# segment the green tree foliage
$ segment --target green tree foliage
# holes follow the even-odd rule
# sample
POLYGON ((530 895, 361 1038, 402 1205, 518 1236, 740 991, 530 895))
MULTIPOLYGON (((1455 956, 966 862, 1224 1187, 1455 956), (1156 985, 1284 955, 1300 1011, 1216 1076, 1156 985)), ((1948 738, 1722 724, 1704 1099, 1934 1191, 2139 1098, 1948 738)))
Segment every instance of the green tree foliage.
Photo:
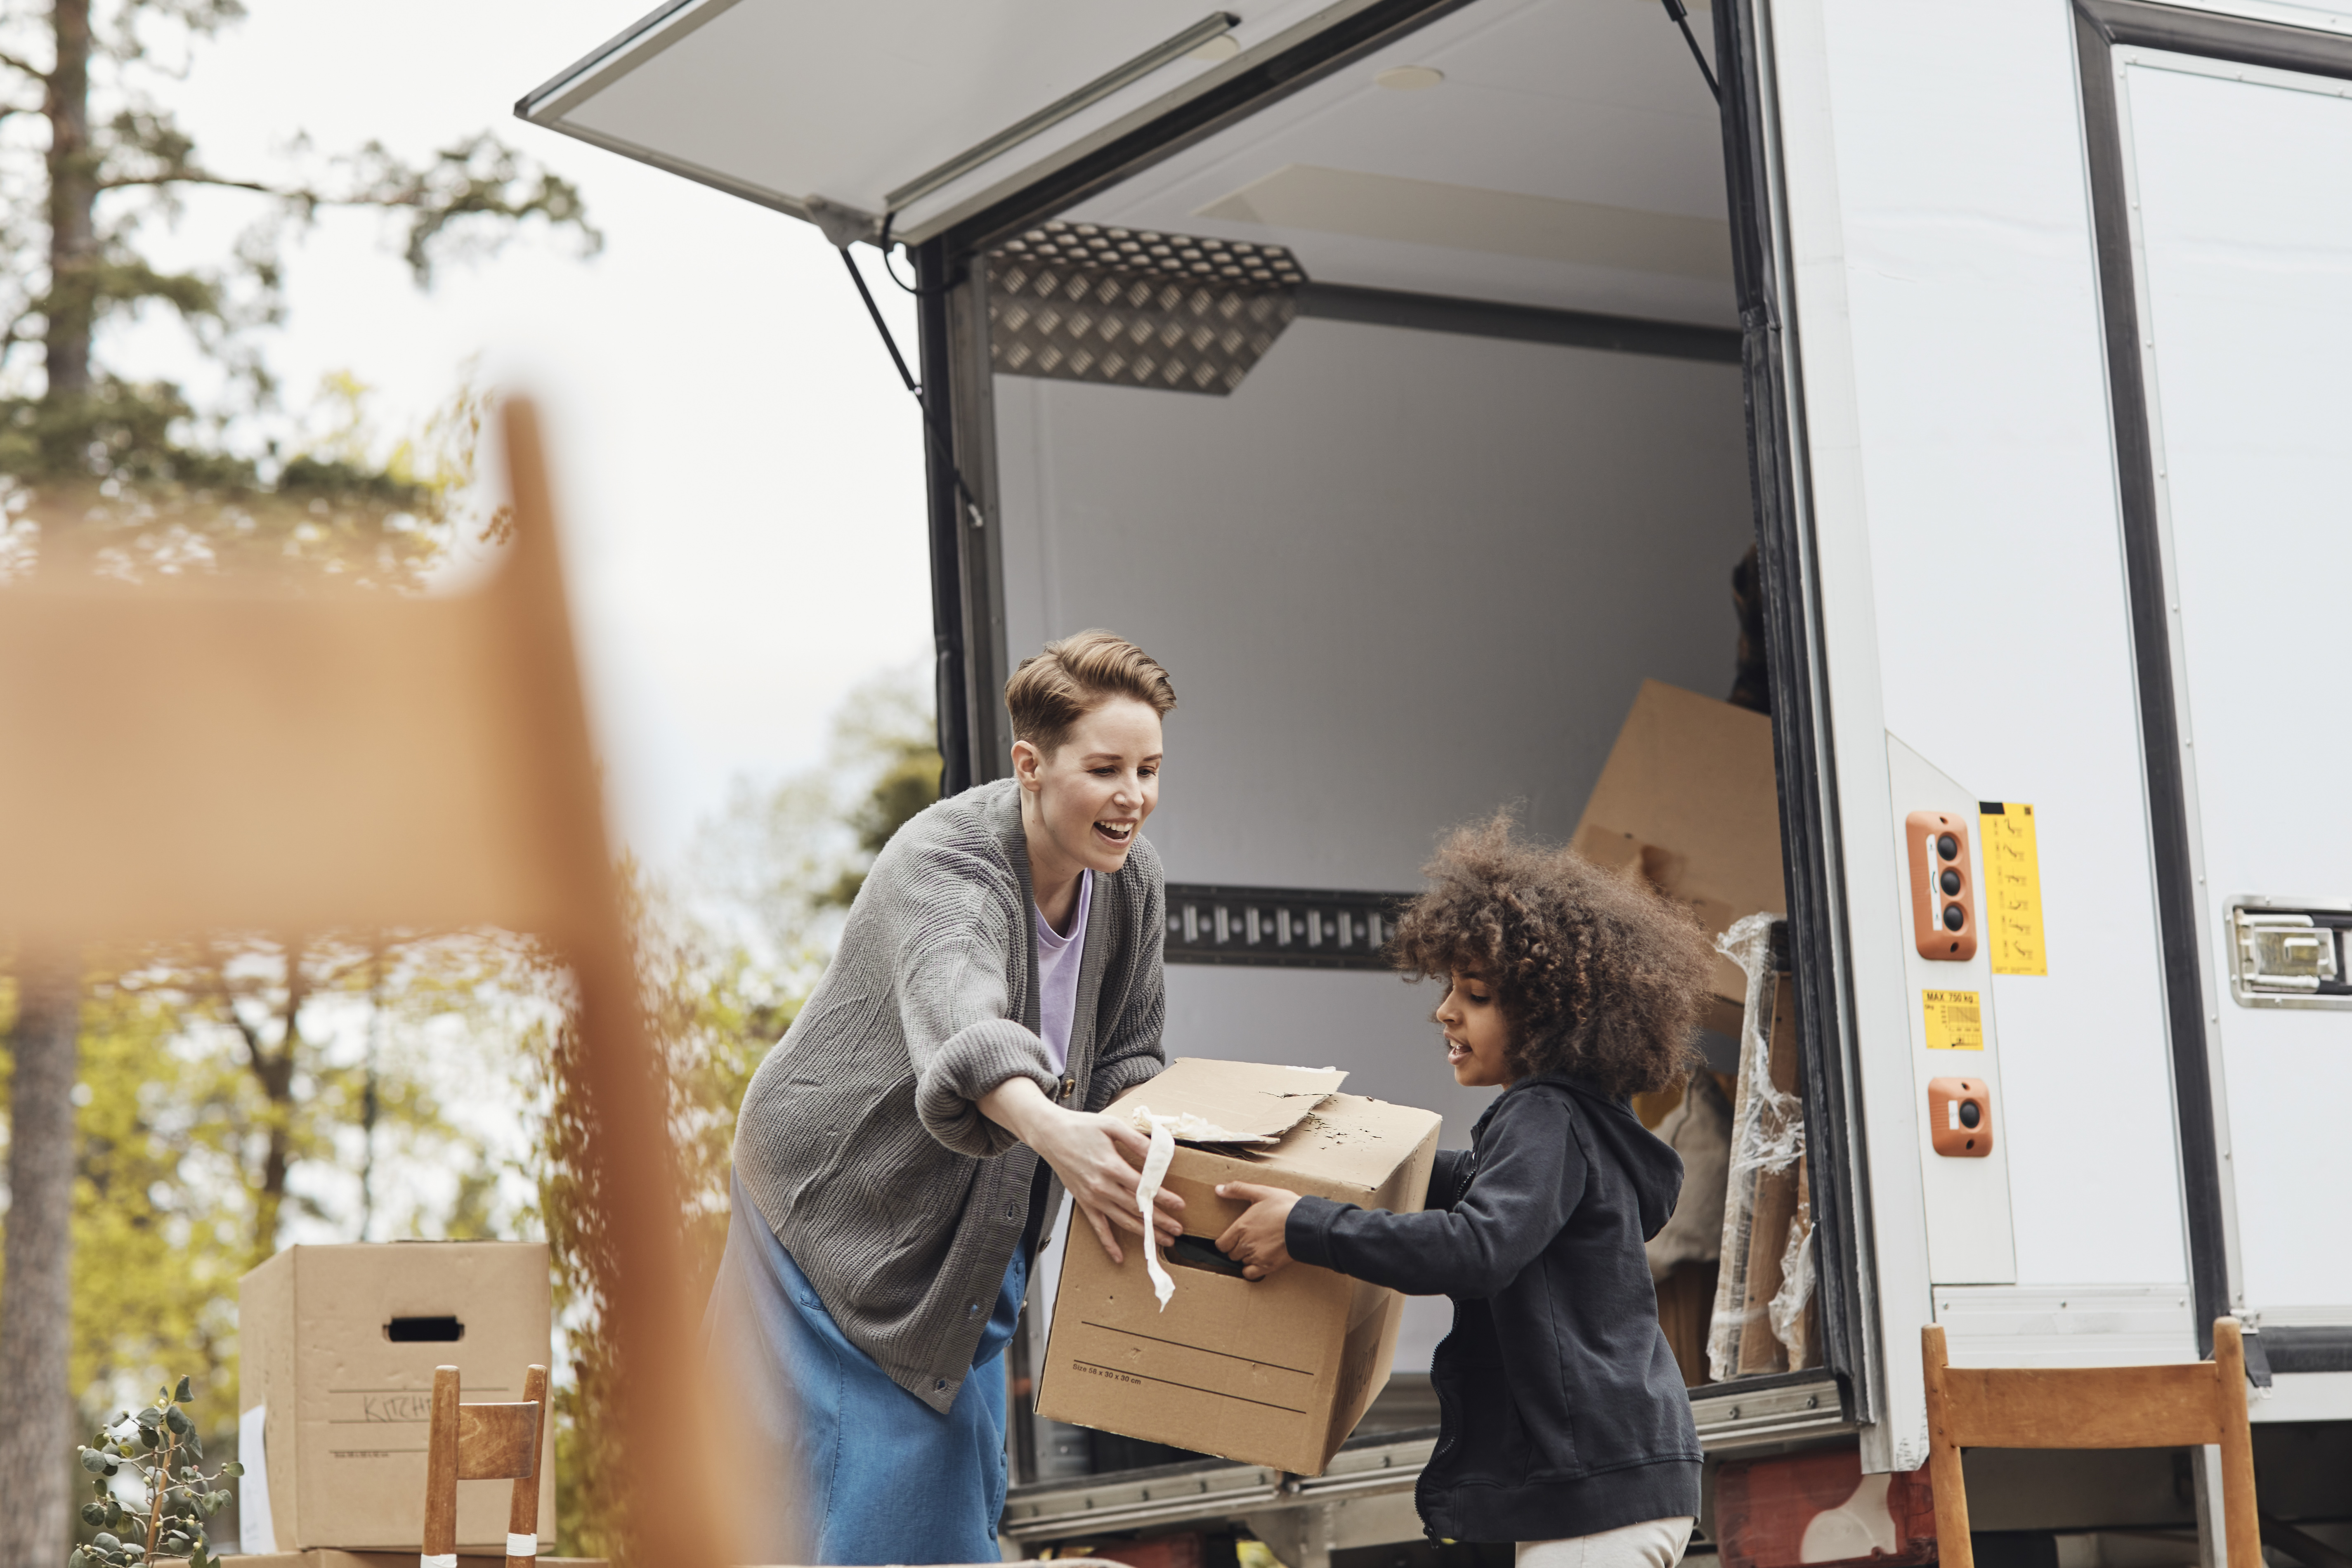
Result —
MULTIPOLYGON (((835 718, 832 764, 766 791, 739 786, 726 812, 701 835, 686 889, 665 894, 635 866, 626 867, 641 994, 672 1128, 697 1298, 707 1293, 722 1251, 731 1210, 730 1183, 736 1115, 757 1064, 787 1029, 820 971, 838 919, 874 856, 904 822, 938 797, 940 769, 928 700, 914 679, 889 675, 856 689, 835 718)), ((544 1111, 532 1157, 539 1213, 554 1262, 558 1314, 572 1352, 556 1391, 559 1549, 565 1553, 629 1560, 625 1436, 613 1400, 621 1373, 595 1329, 604 1305, 598 1282, 608 1277, 612 1254, 583 1182, 593 1126, 587 1106, 564 1089, 579 1040, 567 1017, 557 1016, 528 1035, 539 1104, 544 1111)))
POLYGON ((331 208, 373 209, 404 219, 405 258, 419 287, 430 284, 436 256, 492 251, 525 222, 572 230, 592 250, 598 242, 575 190, 483 133, 459 140, 417 165, 376 144, 322 159, 297 136, 277 170, 227 172, 210 165, 163 101, 203 41, 244 15, 234 0, 0 0, 0 121, 38 121, 43 138, 0 137, 0 474, 14 480, 4 500, 21 554, 30 535, 47 556, 121 573, 292 559, 313 567, 404 582, 432 551, 413 536, 441 518, 451 492, 415 464, 303 441, 273 414, 277 396, 257 335, 283 320, 281 239, 331 208), (106 329, 142 311, 167 311, 229 375, 230 397, 201 410, 176 384, 131 381, 108 371, 102 354, 106 329), (195 191, 233 192, 255 209, 234 254, 211 266, 173 270, 152 262, 142 243, 195 191), (39 351, 38 381, 26 374, 32 350, 39 351))
MULTIPOLYGON (((656 1080, 646 1087, 667 1105, 692 1276, 685 1287, 697 1300, 707 1293, 721 1253, 730 1210, 729 1187, 735 1116, 754 1068, 794 1017, 803 993, 756 965, 746 952, 692 921, 633 864, 625 864, 642 1005, 656 1054, 656 1080)), ((523 1040, 539 1121, 530 1162, 538 1217, 551 1249, 557 1319, 570 1348, 568 1373, 555 1386, 558 1549, 562 1554, 629 1558, 626 1437, 614 1401, 622 1373, 599 1332, 614 1264, 612 1245, 588 1184, 590 1144, 597 1134, 592 1107, 570 1090, 583 1042, 568 1010, 526 1031, 523 1040)), ((564 984, 547 955, 534 951, 522 960, 541 994, 561 994, 564 984)))
POLYGON ((71 1387, 81 1394, 85 1410, 125 1402, 174 1367, 193 1367, 205 1394, 189 1411, 202 1430, 218 1435, 235 1427, 236 1288, 246 1261, 244 1194, 236 1178, 235 1131, 216 1100, 217 1065, 191 1056, 177 1040, 180 1020, 158 1000, 102 984, 91 987, 84 1006, 73 1223, 71 1387))
POLYGON ((723 811, 702 826, 690 851, 691 881, 716 918, 743 934, 770 962, 808 973, 811 963, 819 966, 875 856, 906 821, 938 799, 942 766, 932 725, 931 700, 919 670, 898 670, 879 675, 853 689, 836 714, 827 763, 770 785, 739 779, 723 811))
POLYGON ((376 1223, 366 1173, 387 1148, 461 1173, 457 1208, 439 1235, 482 1234, 488 1225, 482 1193, 488 1178, 480 1149, 450 1128, 433 1082, 433 1064, 397 1046, 442 1017, 471 1027, 477 1006, 467 987, 484 982, 490 940, 472 934, 331 933, 275 939, 219 937, 143 953, 138 966, 93 987, 93 1005, 85 1008, 86 1038, 100 1001, 159 1021, 183 1065, 173 1091, 153 1100, 181 1116, 197 1109, 218 1150, 216 1163, 241 1198, 235 1210, 213 1206, 218 1241, 243 1271, 277 1252, 294 1215, 324 1223, 353 1239, 383 1238, 399 1231, 376 1223), (356 1202, 335 1207, 294 1179, 305 1164, 363 1177, 356 1202))

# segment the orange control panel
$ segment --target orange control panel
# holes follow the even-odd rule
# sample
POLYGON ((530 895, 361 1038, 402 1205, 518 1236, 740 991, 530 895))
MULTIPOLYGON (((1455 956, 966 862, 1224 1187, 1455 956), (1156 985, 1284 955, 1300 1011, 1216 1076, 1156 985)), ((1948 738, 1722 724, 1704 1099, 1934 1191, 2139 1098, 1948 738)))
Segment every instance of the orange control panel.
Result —
POLYGON ((1993 1141, 1989 1089, 1981 1079, 1945 1077, 1931 1079, 1927 1087, 1932 1147, 1938 1155, 1964 1158, 1984 1157, 1991 1152, 1993 1141))
POLYGON ((1946 813, 1920 811, 1908 814, 1906 824, 1906 857, 1910 866, 1916 950, 1924 959, 1962 963, 1974 957, 1978 942, 1978 921, 1970 864, 1969 826, 1964 817, 1946 813))

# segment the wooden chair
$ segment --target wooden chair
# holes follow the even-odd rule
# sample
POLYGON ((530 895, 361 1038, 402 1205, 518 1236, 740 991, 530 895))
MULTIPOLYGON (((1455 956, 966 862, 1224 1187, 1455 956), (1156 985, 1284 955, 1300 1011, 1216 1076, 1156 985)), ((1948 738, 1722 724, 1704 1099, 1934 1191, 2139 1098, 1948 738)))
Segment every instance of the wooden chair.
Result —
POLYGON ((2022 1369, 1957 1368, 1948 1364, 1943 1327, 1930 1324, 1922 1331, 1929 1435, 1929 1460, 1942 1568, 1974 1568, 1960 1450, 1964 1447, 2091 1449, 2219 1446, 2221 1455, 2223 1517, 2229 1568, 2263 1568, 2240 1322, 2226 1317, 2215 1321, 2212 1360, 2197 1363, 2103 1368, 2022 1369))
POLYGON ((537 1556, 541 1454, 548 1377, 547 1367, 534 1364, 527 1369, 521 1403, 462 1405, 458 1368, 444 1365, 436 1369, 431 1406, 421 1568, 457 1568, 457 1488, 458 1480, 512 1480, 506 1560, 509 1568, 531 1568, 537 1556))
POLYGON ((0 588, 0 934, 68 953, 89 942, 167 941, 215 931, 356 931, 501 928, 551 939, 578 984, 581 1039, 572 1081, 594 1109, 589 1190, 612 1242, 603 1327, 628 1376, 623 1399, 631 1451, 629 1504, 644 1562, 693 1568, 735 1561, 698 1332, 700 1301, 689 1299, 670 1135, 659 1098, 643 1092, 654 1068, 563 595, 553 503, 535 414, 518 399, 500 415, 513 506, 511 548, 489 580, 470 593, 414 597, 194 573, 138 587, 53 573, 0 588))

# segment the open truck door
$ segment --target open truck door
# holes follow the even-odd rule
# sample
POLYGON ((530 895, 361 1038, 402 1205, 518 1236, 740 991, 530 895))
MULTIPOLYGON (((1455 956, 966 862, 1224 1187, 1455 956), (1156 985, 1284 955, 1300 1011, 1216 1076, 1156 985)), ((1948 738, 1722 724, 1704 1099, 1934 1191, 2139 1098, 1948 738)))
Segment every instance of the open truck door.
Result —
MULTIPOLYGON (((1374 1094, 1447 1098, 1401 1066, 1419 1054, 1367 985, 1388 896, 1410 885, 1435 832, 1519 798, 1536 827, 1567 837, 1646 679, 1718 700, 1735 685, 1741 630, 1730 578, 1755 543, 1762 608, 1746 719, 1780 761, 1758 772, 1741 913, 1783 914, 1802 1066, 1814 1291, 1801 1366, 1759 1331, 1743 1375, 1717 1384, 1691 1349, 1701 1429, 1715 1447, 1848 1431, 1875 1415, 1872 1262, 1862 1220, 1821 660, 1791 442, 1782 276, 1751 16, 1729 5, 1679 29, 1664 9, 1622 0, 1418 0, 1206 13, 1181 5, 884 4, 845 9, 775 0, 703 1, 664 10, 521 100, 521 116, 819 224, 835 243, 906 244, 919 279, 943 752, 951 790, 1005 769, 1001 690, 1011 658, 1084 624, 1119 626, 1181 672, 1192 766, 1154 824, 1172 879, 1171 1030, 1251 1013, 1269 1053, 1337 1016, 1386 1037, 1363 1048, 1374 1094), (1444 759, 1449 692, 1459 721, 1487 731, 1524 710, 1483 771, 1444 759)), ((1712 1276, 1695 1299, 1695 1348, 1713 1310, 1712 1276)), ((1719 1037, 1717 1063, 1729 1085, 1739 1047, 1719 1037)), ((1475 1105, 1448 1103, 1458 1141, 1475 1105)))
POLYGON ((2303 719, 2270 661, 2330 658, 2352 554, 2343 500, 2352 479, 2352 387, 2336 370, 2352 342, 2352 18, 2334 16, 2332 30, 2277 25, 2295 14, 2220 16, 2122 0, 2077 0, 2075 24, 2147 776, 2199 1324, 2225 1310, 2248 1320, 2251 1374, 2265 1390, 2256 1419, 2343 1421, 2352 1402, 2352 1253, 2315 1241, 2330 1226, 2317 1195, 2352 1187, 2352 1147, 2317 1120, 2306 1083, 2333 1099, 2352 1077, 2352 848, 2341 835, 2309 832, 2277 804, 2278 781, 2345 769, 2345 729, 2303 719))
MULTIPOLYGON (((1739 1354, 1681 1345, 1702 1439, 1713 1454, 1858 1436, 1864 1470, 1912 1470, 1926 1460, 1919 1328, 1943 1322, 1960 1363, 2082 1365, 2195 1359, 2219 1311, 2263 1310, 2301 1376, 2294 1420, 2352 1416, 2336 1363, 2352 1282, 2295 1234, 2296 1191, 2341 1191, 2345 1142, 2312 1129, 2250 1156, 2268 1063, 2293 1063, 2314 1116, 2352 1085, 2342 1013, 2352 871, 2263 805, 2270 770, 2315 777, 2352 765, 2341 728, 2305 724, 2273 647, 2326 672, 2326 617, 2267 626, 2263 562, 2232 552, 2231 493, 2268 472, 2259 439, 2164 367, 2168 333, 2207 377, 2265 376, 2296 446, 2274 500, 2313 584, 2336 580, 2344 385, 2246 353, 2287 339, 2195 302, 2261 292, 2259 259, 2213 260, 2198 226, 2239 222, 2228 161, 2197 163, 2200 116, 2286 115, 2315 185, 2344 121, 2342 38, 2116 0, 2010 0, 1969 12, 1812 0, 1717 0, 1693 38, 1643 0, 1360 0, 1212 12, 1149 2, 692 0, 663 10, 521 101, 523 117, 819 224, 836 245, 906 243, 917 275, 943 752, 951 790, 1006 770, 1001 689, 1012 660, 1050 637, 1106 624, 1148 646, 1177 677, 1169 794, 1152 828, 1170 871, 1170 1041, 1190 1055, 1340 1060, 1355 1090, 1439 1108, 1459 1143, 1477 1106, 1433 1078, 1410 1005, 1377 980, 1380 921, 1439 830, 1515 801, 1533 828, 1622 856, 1707 913, 1781 917, 1769 1089, 1799 1103, 1808 1234, 1788 1233, 1811 1294, 1698 1289, 1698 1321, 1786 1310, 1739 1354), (1769 773, 1685 844, 1633 826, 1614 757, 1685 698, 1698 731, 1769 739, 1769 773), (2156 405, 2206 488, 2168 491, 2156 405), (2164 181, 2167 229, 2122 193, 2164 181), (2236 62, 2206 77, 2134 48, 2236 62), (2324 81, 2242 83, 2243 64, 2324 81), (1733 874, 1759 850, 1778 887, 1733 874)), ((1100 1472, 1166 1457, 1033 1427, 1005 1529, 1032 1544, 1239 1516, 1305 1568, 1331 1551, 1416 1536, 1405 1492, 1428 1434, 1365 1431, 1319 1479, 1206 1467, 1180 1486, 1100 1472)), ((2263 206, 2315 322, 2352 296, 2334 207, 2296 216, 2263 206)), ((2113 1522, 2128 1507, 2053 1462, 2048 1518, 2113 1522)), ((1664 1317, 1688 1280, 1654 1261, 1664 1317)), ((1742 1044, 1717 1037, 1710 1065, 1740 1073, 1742 1044)), ((1706 772, 1660 752, 1661 778, 1706 772)))

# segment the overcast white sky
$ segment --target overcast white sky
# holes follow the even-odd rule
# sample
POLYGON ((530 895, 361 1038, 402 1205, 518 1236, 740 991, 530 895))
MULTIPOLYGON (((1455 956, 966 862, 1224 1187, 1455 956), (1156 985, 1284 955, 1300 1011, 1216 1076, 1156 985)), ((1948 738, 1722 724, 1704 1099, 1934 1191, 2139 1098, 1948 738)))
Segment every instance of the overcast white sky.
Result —
MULTIPOLYGON (((860 678, 925 658, 930 632, 918 417, 834 252, 810 226, 515 121, 513 101, 640 16, 652 0, 412 0, 397 6, 324 0, 251 0, 249 19, 196 51, 193 74, 168 97, 210 165, 226 173, 268 172, 298 131, 327 153, 377 140, 413 161, 483 127, 578 183, 606 248, 583 262, 568 239, 528 231, 496 259, 446 267, 430 295, 415 290, 397 253, 397 226, 363 214, 331 216, 289 251, 290 318, 265 344, 291 404, 306 400, 325 373, 346 368, 377 389, 377 421, 404 430, 446 399, 469 355, 490 384, 530 392, 543 402, 557 472, 572 584, 618 827, 642 854, 667 862, 739 772, 771 777, 820 759, 834 704, 860 678)), ((214 255, 256 211, 247 197, 205 193, 194 198, 173 248, 214 255)), ((113 361, 130 372, 184 369, 166 334, 151 329, 121 339, 113 361)), ((912 355, 912 310, 874 273, 901 345, 912 355)))

